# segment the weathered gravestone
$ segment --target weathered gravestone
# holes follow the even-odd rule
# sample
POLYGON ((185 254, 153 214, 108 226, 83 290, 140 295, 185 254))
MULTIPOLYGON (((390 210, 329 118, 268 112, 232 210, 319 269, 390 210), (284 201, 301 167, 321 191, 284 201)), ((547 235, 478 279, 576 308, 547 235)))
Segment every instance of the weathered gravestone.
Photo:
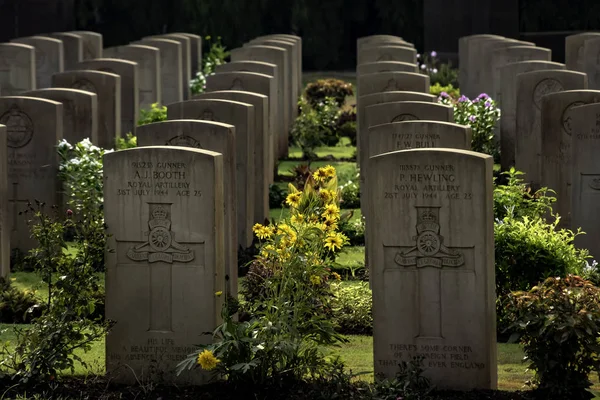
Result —
POLYGON ((574 229, 581 227, 586 234, 575 236, 575 244, 577 248, 585 248, 589 250, 592 257, 597 261, 600 257, 600 207, 600 164, 597 159, 600 152, 600 103, 595 103, 571 108, 573 124, 573 132, 571 136, 572 156, 572 190, 571 194, 572 204, 572 217, 571 224, 574 229))
POLYGON ((435 102, 437 98, 435 95, 420 92, 400 91, 391 91, 387 92, 380 92, 367 95, 357 98, 357 151, 358 157, 357 161, 359 165, 366 165, 367 156, 368 152, 366 150, 368 146, 367 137, 367 130, 363 126, 365 119, 365 112, 366 108, 372 105, 385 103, 405 101, 412 101, 435 102))
POLYGON ((42 98, 59 102, 63 104, 63 138, 71 144, 77 143, 87 138, 95 145, 98 145, 98 105, 97 94, 90 92, 81 90, 60 88, 50 88, 46 89, 41 89, 24 93, 24 96, 42 98))
POLYGON ((63 107, 61 103, 49 100, 29 97, 0 97, 0 124, 6 126, 8 173, 8 199, 10 220, 5 222, 10 226, 11 236, 10 242, 12 249, 17 249, 24 254, 37 245, 36 241, 31 238, 27 220, 29 216, 18 214, 27 208, 28 202, 34 203, 36 199, 46 204, 48 209, 53 206, 61 204, 59 193, 60 189, 60 183, 57 176, 58 170, 58 159, 55 149, 58 142, 62 139, 63 129, 63 107))
POLYGON ((379 44, 376 44, 372 46, 366 46, 361 48, 358 56, 357 65, 367 63, 385 61, 395 61, 411 63, 416 63, 417 57, 416 58, 417 52, 412 45, 396 43, 391 44, 387 43, 383 43, 379 44))
POLYGON ((381 72, 379 73, 367 74, 358 76, 357 83, 357 93, 359 97, 375 93, 394 91, 409 91, 426 93, 430 93, 430 80, 429 76, 420 73, 402 72, 381 72))
POLYGON ((68 33, 75 34, 83 38, 83 60, 100 58, 104 57, 103 52, 103 36, 97 32, 87 31, 72 31, 68 33))
POLYGON ((80 63, 78 68, 84 70, 93 70, 115 74, 121 76, 121 100, 121 129, 123 133, 131 133, 135 135, 138 119, 139 121, 139 101, 138 66, 136 62, 108 58, 102 59, 87 60, 80 63))
POLYGON ((145 109, 150 109, 153 103, 162 103, 161 93, 160 51, 158 48, 142 45, 127 45, 123 46, 112 47, 104 49, 104 53, 105 57, 109 58, 127 60, 137 63, 138 67, 138 80, 139 96, 138 94, 139 107, 145 109))
POLYGON ((591 89, 596 90, 600 89, 600 35, 596 38, 588 39, 584 43, 582 63, 583 67, 583 72, 587 74, 588 78, 588 87, 591 89))
POLYGON ((453 107, 436 103, 417 101, 401 101, 399 102, 391 102, 373 105, 365 108, 365 124, 361 128, 367 129, 373 126, 387 123, 417 120, 429 120, 447 122, 454 122, 453 111, 453 107))
POLYGON ((35 36, 13 39, 12 42, 33 46, 35 50, 36 78, 36 87, 42 89, 51 87, 52 74, 64 72, 64 61, 63 44, 60 40, 48 37, 35 36))
POLYGON ((493 158, 489 155, 463 150, 437 149, 416 149, 386 153, 369 159, 369 214, 372 218, 369 245, 372 263, 374 338, 374 361, 375 373, 391 379, 397 374, 399 362, 411 362, 415 356, 423 356, 424 375, 438 388, 460 390, 497 388, 497 380, 493 206, 493 158))
POLYGON ((394 61, 381 61, 377 62, 374 62, 357 65, 356 72, 357 70, 357 76, 385 72, 409 72, 416 73, 418 72, 418 68, 416 64, 404 62, 394 61))
POLYGON ((544 70, 548 69, 557 70, 564 70, 566 65, 558 63, 543 61, 526 61, 508 64, 500 68, 500 78, 499 91, 495 92, 495 98, 499 102, 499 106, 501 110, 500 129, 501 162, 502 170, 508 171, 515 164, 516 132, 517 90, 517 76, 522 73, 538 70, 544 70))
POLYGON ((121 137, 121 79, 119 75, 110 72, 91 71, 69 71, 54 75, 52 83, 53 87, 58 88, 71 88, 93 93, 97 95, 98 137, 96 145, 105 149, 110 149, 114 148, 116 139, 121 137))
MULTIPOLYGON (((0 278, 7 277, 10 272, 10 254, 11 250, 10 245, 10 233, 9 224, 6 223, 6 219, 9 214, 8 210, 7 171, 8 163, 4 162, 0 164, 0 278)), ((6 126, 0 124, 0 159, 5 160, 7 159, 7 131, 6 126)))
MULTIPOLYGON (((288 153, 288 142, 289 131, 293 122, 291 118, 292 113, 291 108, 296 106, 295 102, 292 106, 291 89, 289 82, 290 71, 285 49, 270 46, 256 45, 233 49, 231 52, 231 61, 261 61, 277 65, 279 94, 274 100, 278 103, 277 108, 278 112, 283 115, 283 125, 277 136, 277 153, 278 157, 285 157, 288 153)), ((237 87, 232 87, 233 90, 247 90, 237 87)))
POLYGON ((198 35, 187 33, 179 32, 175 32, 172 34, 181 35, 187 37, 190 41, 190 60, 191 76, 193 79, 196 75, 196 73, 202 70, 202 37, 198 35))
POLYGON ((254 121, 255 115, 254 108, 250 104, 226 100, 215 99, 203 100, 191 100, 169 105, 167 112, 167 120, 192 119, 221 122, 235 126, 236 193, 237 209, 237 230, 238 245, 245 249, 251 245, 253 238, 252 227, 255 221, 254 216, 255 182, 254 159, 254 121))
POLYGON ((162 104, 168 104, 183 101, 184 96, 182 83, 183 79, 182 52, 182 46, 180 42, 174 40, 161 38, 147 39, 131 43, 152 47, 159 49, 159 55, 161 60, 160 69, 161 96, 162 104))
POLYGON ((370 46, 377 43, 382 42, 392 42, 408 44, 402 37, 391 35, 371 35, 369 36, 361 37, 357 39, 357 55, 361 48, 370 46))
POLYGON ((488 84, 484 72, 489 61, 484 59, 484 54, 486 50, 495 46, 502 46, 519 45, 519 42, 512 39, 504 38, 479 37, 469 41, 468 76, 469 81, 468 85, 469 93, 460 92, 471 98, 486 92, 486 85, 488 84))
POLYGON ((528 47, 535 50, 535 43, 512 40, 506 40, 504 41, 482 41, 481 55, 480 53, 481 60, 478 78, 477 85, 481 93, 493 93, 494 87, 494 81, 495 71, 497 66, 496 62, 501 60, 494 60, 494 55, 499 51, 505 51, 508 49, 516 47, 528 47))
POLYGON ((561 218, 559 226, 567 229, 578 228, 571 225, 572 162, 573 156, 579 156, 573 153, 571 146, 574 122, 572 108, 586 104, 600 102, 600 91, 584 90, 574 90, 550 94, 542 97, 541 106, 541 154, 539 158, 540 166, 540 182, 542 186, 547 187, 556 191, 556 202, 552 204, 553 210, 559 214, 561 218))
POLYGON ((296 36, 292 35, 280 34, 273 34, 259 37, 256 39, 272 39, 283 40, 288 41, 294 44, 294 51, 296 52, 297 68, 297 81, 298 85, 297 90, 298 93, 302 93, 304 89, 303 79, 302 58, 302 41, 301 37, 296 36))
POLYGON ((64 68, 65 71, 76 69, 78 68, 78 63, 84 60, 84 40, 82 36, 73 33, 65 32, 57 32, 55 33, 40 35, 41 36, 46 36, 60 40, 63 42, 64 68))
POLYGON ((581 72, 585 72, 584 65, 584 44, 586 40, 600 38, 600 33, 592 32, 583 33, 567 36, 565 39, 565 62, 567 69, 581 72))
POLYGON ((191 61, 192 57, 191 46, 191 41, 188 36, 179 34, 164 34, 166 35, 151 36, 143 38, 143 40, 165 39, 172 40, 179 42, 181 46, 181 67, 182 65, 181 74, 181 82, 183 94, 183 100, 187 100, 191 98, 190 82, 192 77, 191 74, 191 61))
POLYGON ((254 148, 253 152, 255 177, 254 182, 254 190, 255 194, 254 205, 254 217, 255 221, 262 222, 269 218, 269 185, 273 180, 273 171, 268 169, 269 136, 268 127, 269 116, 268 113, 268 100, 267 96, 256 93, 239 91, 216 91, 212 92, 201 93, 193 98, 198 99, 219 99, 235 101, 252 105, 254 108, 254 148))
POLYGON ((116 322, 106 339, 106 371, 116 382, 132 384, 140 379, 180 384, 201 384, 209 381, 210 375, 195 370, 176 375, 174 367, 192 352, 197 344, 209 344, 211 339, 205 332, 212 332, 219 323, 223 296, 217 296, 216 292, 224 290, 224 222, 223 163, 221 154, 210 151, 178 147, 157 146, 131 149, 104 155, 104 212, 109 237, 107 246, 115 252, 106 252, 106 318, 116 322))
POLYGON ((238 267, 237 256, 238 241, 237 236, 237 210, 235 189, 236 183, 235 136, 235 126, 212 121, 188 120, 172 120, 140 126, 137 132, 137 146, 175 146, 188 147, 213 151, 219 153, 223 156, 223 186, 225 206, 225 224, 224 228, 225 244, 225 279, 227 283, 228 293, 236 298, 238 286, 237 271, 238 267))
POLYGON ((465 95, 469 92, 468 88, 469 78, 469 67, 468 69, 469 51, 470 49, 469 45, 473 40, 473 42, 479 38, 491 37, 494 38, 502 38, 501 36, 493 35, 471 35, 459 38, 459 74, 458 78, 461 91, 465 95))
MULTIPOLYGON (((286 78, 291 98, 291 105, 290 124, 293 124, 297 115, 297 109, 296 105, 301 92, 299 88, 298 78, 299 74, 298 69, 300 68, 294 43, 282 39, 272 38, 274 39, 262 38, 257 38, 244 45, 245 47, 249 46, 260 45, 286 49, 286 54, 288 61, 288 75, 286 78)), ((258 71, 256 72, 263 73, 258 71)))
POLYGON ((229 72, 227 73, 219 73, 208 76, 206 84, 207 92, 227 90, 233 90, 251 92, 262 94, 268 96, 269 118, 270 133, 268 162, 270 171, 274 171, 275 167, 276 156, 278 153, 278 140, 286 131, 283 125, 283 118, 277 119, 283 115, 278 113, 279 102, 277 99, 277 84, 273 77, 261 74, 246 72, 229 72))
POLYGON ((29 45, 17 43, 0 43, 0 96, 14 96, 36 88, 35 48, 29 45))
POLYGON ((540 158, 541 150, 541 107, 542 97, 549 94, 569 90, 579 90, 587 88, 587 78, 585 74, 578 72, 558 70, 543 70, 524 73, 517 75, 516 128, 515 165, 516 169, 525 173, 525 180, 536 188, 541 184, 540 158))

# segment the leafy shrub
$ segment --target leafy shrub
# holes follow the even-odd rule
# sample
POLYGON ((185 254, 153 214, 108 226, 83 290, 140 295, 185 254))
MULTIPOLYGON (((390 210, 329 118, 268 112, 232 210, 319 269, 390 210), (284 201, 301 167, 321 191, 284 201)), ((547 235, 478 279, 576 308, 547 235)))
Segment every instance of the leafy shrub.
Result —
POLYGON ((73 146, 64 139, 59 143, 57 149, 60 158, 59 177, 63 183, 69 209, 67 215, 80 223, 71 225, 71 232, 75 233, 74 240, 87 246, 87 253, 92 268, 97 271, 104 271, 104 256, 106 245, 105 229, 103 211, 103 156, 113 150, 105 150, 95 146, 87 138, 73 146))
POLYGON ((458 87, 458 70, 452 67, 450 63, 446 64, 441 62, 437 57, 437 51, 433 51, 422 55, 417 55, 419 65, 421 73, 428 75, 430 78, 430 82, 432 85, 451 86, 458 87))
POLYGON ((269 187, 269 208, 281 208, 284 201, 286 197, 286 191, 278 185, 272 184, 269 187))
POLYGON ((341 204, 342 208, 351 209, 356 209, 360 208, 360 189, 358 180, 352 180, 341 186, 340 186, 342 198, 341 204))
POLYGON ((600 271, 599 264, 595 259, 590 263, 586 261, 586 265, 584 267, 582 276, 587 280, 591 281, 595 286, 600 286, 600 271))
POLYGON ((530 369, 535 372, 534 379, 529 383, 537 389, 538 398, 555 399, 591 399, 595 396, 588 391, 592 384, 588 375, 593 371, 599 371, 600 337, 600 289, 577 276, 570 275, 564 278, 551 277, 528 292, 516 292, 508 296, 507 309, 511 327, 516 333, 513 339, 520 338, 530 369))
POLYGON ((368 282, 357 282, 353 285, 339 283, 332 285, 334 297, 332 304, 332 309, 333 321, 338 332, 344 334, 362 334, 371 335, 373 328, 372 303, 372 294, 368 282))
POLYGON ((306 99, 311 106, 315 107, 324 102, 328 98, 334 99, 338 107, 343 107, 347 97, 354 94, 352 86, 350 83, 336 79, 321 79, 306 85, 305 94, 306 99))
POLYGON ((447 94, 441 94, 439 98, 440 103, 448 105, 453 105, 455 122, 459 124, 470 126, 472 130, 472 141, 471 146, 473 151, 485 153, 494 156, 495 161, 499 159, 499 152, 498 147, 494 140, 494 128, 496 124, 500 119, 500 109, 496 107, 495 101, 490 98, 487 94, 481 93, 476 99, 472 100, 463 95, 457 101, 453 101, 447 94))
POLYGON ((356 106, 354 105, 349 109, 343 110, 339 115, 338 121, 338 125, 337 129, 339 137, 348 137, 350 140, 352 145, 356 147, 357 141, 357 125, 356 106))
POLYGON ((498 220, 502 220, 510 213, 513 218, 520 219, 524 217, 528 217, 533 218, 542 217, 551 210, 551 204, 555 202, 557 198, 547 195, 554 192, 546 188, 542 188, 532 193, 531 188, 519 177, 525 174, 513 168, 508 171, 502 173, 502 178, 505 178, 506 184, 498 184, 498 179, 495 179, 495 185, 493 197, 494 201, 494 218, 498 220))
POLYGON ((291 218, 277 224, 267 225, 256 224, 253 230, 261 241, 253 269, 261 277, 255 278, 248 275, 243 284, 243 293, 247 301, 245 307, 251 319, 244 321, 234 321, 229 313, 222 311, 224 322, 213 332, 214 344, 200 347, 199 351, 179 364, 178 372, 198 366, 205 370, 214 371, 234 383, 265 384, 269 382, 296 381, 321 375, 335 368, 324 352, 323 346, 346 341, 334 329, 330 317, 331 290, 329 282, 331 261, 348 240, 336 230, 339 220, 339 198, 335 168, 328 166, 316 170, 307 182, 302 193, 291 184, 286 202, 291 208, 291 218), (259 284, 249 284, 253 280, 259 284))
POLYGON ((140 126, 152 123, 159 122, 167 120, 167 106, 162 106, 157 103, 152 103, 150 110, 142 109, 140 111, 140 118, 138 121, 138 126, 140 126))
POLYGON ((126 134, 125 138, 120 137, 116 139, 116 149, 121 150, 138 147, 137 146, 137 137, 132 134, 130 132, 126 134))
POLYGON ((318 157, 315 152, 315 148, 323 145, 334 146, 339 140, 337 129, 337 125, 340 113, 340 109, 335 100, 331 98, 327 98, 313 107, 305 99, 301 98, 298 103, 300 111, 299 115, 296 119, 292 128, 291 133, 292 140, 302 149, 303 157, 310 160, 318 157))
POLYGON ((38 305, 39 302, 33 293, 20 290, 12 285, 10 279, 0 278, 0 323, 30 323, 32 318, 39 316, 41 309, 38 305))
POLYGON ((434 83, 436 84, 430 86, 430 93, 439 97, 442 96, 448 96, 453 99, 458 99, 460 95, 460 89, 456 88, 451 84, 443 86, 438 83, 434 83))
POLYGON ((365 225, 363 219, 349 220, 349 219, 340 224, 340 229, 348 238, 350 245, 355 246, 365 245, 365 225))
POLYGON ((399 370, 395 378, 391 380, 387 379, 380 381, 375 384, 375 393, 373 398, 376 400, 424 400, 429 398, 428 395, 433 389, 429 379, 423 376, 423 356, 418 356, 413 358, 409 363, 403 361, 398 364, 399 370))
POLYGON ((209 42, 209 51, 202 56, 202 69, 196 73, 196 77, 190 81, 190 87, 192 94, 196 94, 204 92, 206 89, 206 77, 215 73, 216 66, 226 63, 226 59, 229 55, 229 53, 221 42, 221 36, 217 37, 216 41, 212 42, 212 36, 205 36, 205 43, 209 42))
POLYGON ((77 222, 55 209, 54 213, 46 215, 44 203, 36 202, 36 208, 30 206, 26 213, 33 214, 30 223, 32 236, 39 245, 30 251, 29 259, 48 288, 48 299, 39 317, 33 319, 32 324, 26 328, 13 328, 16 338, 11 349, 6 345, 0 349, 0 374, 9 374, 21 384, 47 383, 56 379, 61 371, 68 369, 73 372, 76 361, 86 366, 82 359, 73 352, 78 349, 89 351, 92 342, 104 336, 109 327, 110 323, 101 323, 91 318, 95 310, 94 294, 99 291, 98 278, 93 268, 95 252, 85 241, 75 243, 74 254, 66 254, 63 250, 68 247, 64 237, 68 229, 77 229, 86 222, 77 222))

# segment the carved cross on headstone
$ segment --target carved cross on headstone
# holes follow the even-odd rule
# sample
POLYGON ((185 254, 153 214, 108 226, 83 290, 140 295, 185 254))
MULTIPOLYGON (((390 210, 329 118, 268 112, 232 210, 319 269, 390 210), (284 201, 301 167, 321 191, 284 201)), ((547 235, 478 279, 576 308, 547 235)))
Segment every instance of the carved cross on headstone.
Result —
MULTIPOLYGON (((440 234, 439 215, 440 207, 430 207, 416 206, 417 212, 417 224, 416 229, 417 235, 413 237, 414 243, 409 246, 400 246, 406 249, 398 252, 395 256, 394 260, 397 265, 417 272, 417 297, 416 302, 419 316, 417 338, 443 338, 442 319, 442 297, 443 285, 441 273, 442 269, 457 269, 465 264, 464 254, 456 248, 449 248, 444 245, 444 239, 440 234)), ((469 249, 474 247, 462 248, 469 249)))
POLYGON ((171 231, 171 204, 165 203, 149 203, 149 219, 148 223, 149 231, 143 232, 148 240, 140 242, 117 240, 117 249, 118 265, 121 267, 147 264, 149 280, 149 290, 148 294, 149 306, 149 322, 148 331, 161 332, 171 332, 173 325, 172 298, 173 290, 173 275, 176 267, 201 268, 203 264, 203 247, 204 241, 191 243, 180 243, 175 240, 175 233, 171 231), (196 245, 194 250, 187 245, 196 245))
POLYGON ((19 212, 24 210, 19 210, 19 204, 28 204, 29 200, 27 199, 19 199, 18 190, 18 182, 13 182, 12 184, 13 186, 11 199, 9 199, 9 203, 12 203, 13 222, 12 223, 12 231, 16 231, 18 224, 18 218, 19 212))

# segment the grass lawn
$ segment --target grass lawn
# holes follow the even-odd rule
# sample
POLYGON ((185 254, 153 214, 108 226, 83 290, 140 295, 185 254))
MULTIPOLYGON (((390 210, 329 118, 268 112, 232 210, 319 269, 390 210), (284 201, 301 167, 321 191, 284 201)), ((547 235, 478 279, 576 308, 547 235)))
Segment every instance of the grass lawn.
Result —
MULTIPOLYGON (((318 147, 314 150, 318 157, 353 158, 351 157, 356 157, 356 147, 351 145, 350 139, 346 137, 342 137, 339 142, 336 146, 328 147, 318 147)), ((293 159, 302 159, 302 151, 300 147, 294 146, 289 146, 288 158, 293 159)))

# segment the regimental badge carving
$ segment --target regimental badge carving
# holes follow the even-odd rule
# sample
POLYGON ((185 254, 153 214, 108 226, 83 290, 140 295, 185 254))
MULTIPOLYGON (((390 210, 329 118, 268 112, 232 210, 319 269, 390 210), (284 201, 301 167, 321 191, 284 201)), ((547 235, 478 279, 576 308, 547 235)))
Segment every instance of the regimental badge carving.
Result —
POLYGON ((72 88, 75 89, 91 92, 97 94, 97 91, 95 85, 90 82, 89 80, 85 79, 80 79, 73 83, 72 88))
POLYGON ((537 108, 541 110, 541 99, 544 95, 557 92, 564 91, 564 87, 558 80, 550 78, 546 78, 539 82, 536 86, 533 93, 533 100, 534 104, 537 108))
POLYGON ((428 267, 440 268, 449 267, 459 267, 464 265, 464 256, 456 250, 444 246, 443 242, 444 238, 440 235, 439 214, 439 207, 421 207, 417 206, 417 222, 416 229, 417 235, 413 237, 415 245, 406 251, 397 253, 394 260, 399 265, 405 267, 415 267, 419 268, 428 267))
POLYGON ((589 187, 592 189, 596 190, 600 190, 600 178, 592 178, 589 183, 589 187))
POLYGON ((239 78, 235 78, 233 82, 231 87, 230 90, 235 90, 244 91, 244 87, 242 82, 239 78))
POLYGON ((393 118, 391 122, 400 122, 405 121, 420 120, 415 115, 406 113, 407 114, 400 114, 393 118))
POLYGON ((200 116, 199 119, 203 120, 214 121, 215 121, 213 111, 209 109, 205 109, 200 116))
POLYGON ((149 203, 149 211, 150 215, 148 224, 149 230, 143 234, 149 238, 146 242, 131 247, 127 252, 127 257, 134 261, 162 262, 171 263, 175 262, 186 263, 194 260, 194 252, 187 247, 178 243, 174 239, 174 235, 171 229, 171 204, 149 203))
POLYGON ((401 90, 400 86, 396 81, 396 80, 392 78, 387 82, 387 86, 383 89, 384 92, 389 91, 394 91, 401 90))
POLYGON ((570 112, 572 108, 587 104, 584 102, 578 101, 570 104, 564 109, 562 116, 562 122, 563 128, 568 135, 571 136, 573 127, 572 126, 572 117, 570 112))
POLYGON ((0 117, 0 124, 7 126, 7 146, 13 148, 20 148, 25 146, 31 141, 34 132, 33 123, 29 116, 23 112, 14 104, 9 110, 0 117))
POLYGON ((376 61, 392 61, 392 55, 388 53, 383 53, 378 57, 376 61))
POLYGON ((202 148, 200 142, 193 138, 187 135, 182 134, 174 137, 170 139, 166 142, 166 145, 173 146, 180 146, 187 147, 202 148))

